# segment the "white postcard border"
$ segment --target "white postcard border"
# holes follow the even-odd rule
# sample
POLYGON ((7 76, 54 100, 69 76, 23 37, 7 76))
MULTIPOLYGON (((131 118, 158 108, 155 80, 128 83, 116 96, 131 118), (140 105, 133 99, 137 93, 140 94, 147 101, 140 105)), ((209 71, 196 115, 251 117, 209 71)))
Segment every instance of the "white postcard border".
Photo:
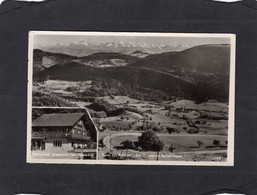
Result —
MULTIPOLYGON (((26 159, 27 163, 68 164, 93 164, 116 165, 165 165, 188 166, 234 166, 234 160, 235 120, 235 80, 236 38, 235 34, 221 33, 164 33, 134 32, 90 32, 68 31, 29 31, 28 52, 28 67, 27 106, 27 140, 26 159), (32 101, 33 67, 33 35, 81 35, 104 36, 134 36, 163 37, 190 37, 194 38, 198 37, 213 38, 230 38, 230 60, 229 93, 229 106, 228 129, 228 139, 227 158, 227 162, 207 162, 203 161, 199 162, 185 161, 159 161, 127 160, 123 161, 117 160, 98 160, 98 151, 97 154, 97 160, 83 160, 49 159, 32 159, 30 150, 31 144, 31 128, 32 120, 31 116, 32 110, 32 101)), ((79 108, 81 107, 67 107, 73 109, 79 108)), ((57 107, 59 108, 68 108, 66 107, 57 107)), ((49 108, 49 107, 39 107, 42 108, 49 108)), ((98 150, 98 143, 97 145, 97 152, 98 150)), ((56 107, 50 107, 55 109, 56 107)), ((97 132, 97 138, 98 136, 98 130, 97 132)))

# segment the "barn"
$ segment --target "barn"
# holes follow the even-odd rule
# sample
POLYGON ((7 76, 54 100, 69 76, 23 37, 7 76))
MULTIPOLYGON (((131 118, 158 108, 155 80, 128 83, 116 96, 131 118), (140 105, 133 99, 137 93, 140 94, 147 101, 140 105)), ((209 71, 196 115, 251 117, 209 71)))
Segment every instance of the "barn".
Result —
POLYGON ((32 151, 42 151, 67 153, 78 149, 89 150, 96 149, 96 129, 91 120, 82 113, 54 113, 50 114, 44 114, 35 119, 32 123, 31 148, 32 151))

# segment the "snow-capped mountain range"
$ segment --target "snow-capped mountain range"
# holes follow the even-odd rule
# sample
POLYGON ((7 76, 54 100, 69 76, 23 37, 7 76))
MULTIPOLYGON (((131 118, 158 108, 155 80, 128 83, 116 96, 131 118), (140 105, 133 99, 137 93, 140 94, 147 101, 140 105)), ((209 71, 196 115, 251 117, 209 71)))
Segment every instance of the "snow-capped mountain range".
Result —
POLYGON ((102 52, 116 52, 129 54, 137 50, 151 54, 156 53, 168 52, 175 51, 179 51, 190 48, 192 46, 186 44, 176 45, 161 44, 145 43, 136 42, 132 41, 128 42, 121 41, 107 42, 101 42, 81 41, 75 41, 71 42, 64 43, 42 44, 38 44, 34 46, 35 49, 39 49, 50 52, 58 53, 62 53, 70 55, 81 56, 89 55, 93 53, 102 52))

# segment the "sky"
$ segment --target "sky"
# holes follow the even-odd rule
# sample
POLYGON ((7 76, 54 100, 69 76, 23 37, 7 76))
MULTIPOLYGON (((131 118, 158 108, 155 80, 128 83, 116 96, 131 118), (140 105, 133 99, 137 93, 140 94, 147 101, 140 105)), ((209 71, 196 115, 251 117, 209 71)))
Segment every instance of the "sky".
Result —
POLYGON ((102 34, 97 33, 82 35, 82 33, 77 34, 68 34, 70 35, 64 34, 53 34, 49 35, 45 34, 39 34, 41 35, 35 34, 33 37, 33 41, 34 45, 49 44, 68 43, 76 41, 105 42, 112 42, 117 41, 130 42, 132 41, 140 43, 164 44, 175 46, 179 45, 184 44, 192 46, 207 44, 230 44, 230 40, 227 35, 226 37, 220 34, 218 36, 213 34, 207 34, 196 37, 196 34, 171 34, 165 33, 151 34, 147 33, 147 34, 142 33, 142 34, 137 33, 135 34, 131 33, 121 34, 110 33, 104 34, 106 33, 100 33, 102 34))

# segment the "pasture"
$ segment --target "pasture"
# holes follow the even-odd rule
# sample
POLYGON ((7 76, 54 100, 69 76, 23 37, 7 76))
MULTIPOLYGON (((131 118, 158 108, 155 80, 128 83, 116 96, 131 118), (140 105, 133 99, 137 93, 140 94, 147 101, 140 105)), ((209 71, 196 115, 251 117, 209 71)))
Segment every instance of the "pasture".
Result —
POLYGON ((183 108, 187 109, 198 110, 212 112, 220 112, 227 113, 228 111, 228 105, 226 103, 216 102, 206 102, 199 104, 195 104, 195 102, 194 101, 186 100, 178 100, 180 101, 172 102, 163 102, 167 105, 170 105, 175 107, 176 108, 183 108))
POLYGON ((110 98, 110 96, 105 96, 103 97, 99 97, 99 99, 102 99, 108 102, 108 103, 116 105, 117 104, 125 104, 129 102, 130 103, 135 104, 140 101, 135 99, 134 99, 127 96, 114 96, 114 98, 110 98))
MULTIPOLYGON (((211 147, 213 143, 213 140, 216 139, 220 141, 220 145, 224 147, 226 146, 225 142, 228 138, 226 136, 208 135, 175 135, 161 134, 157 134, 159 138, 164 144, 163 152, 164 151, 169 151, 169 148, 171 144, 176 147, 175 148, 174 152, 181 152, 205 150, 211 150, 220 149, 223 147, 211 147), (197 140, 203 142, 203 146, 202 148, 198 148, 197 140)), ((126 141, 124 140, 138 141, 138 135, 133 134, 129 135, 122 135, 121 133, 121 136, 113 137, 110 141, 111 145, 115 147, 117 146, 121 146, 121 142, 126 141)))
POLYGON ((92 81, 77 81, 79 82, 74 81, 70 81, 54 80, 47 80, 43 82, 37 82, 33 83, 33 90, 38 91, 39 89, 39 91, 43 89, 48 91, 62 94, 66 95, 67 94, 74 94, 65 90, 70 87, 78 88, 79 91, 82 92, 91 87, 92 85, 91 86, 92 81))

